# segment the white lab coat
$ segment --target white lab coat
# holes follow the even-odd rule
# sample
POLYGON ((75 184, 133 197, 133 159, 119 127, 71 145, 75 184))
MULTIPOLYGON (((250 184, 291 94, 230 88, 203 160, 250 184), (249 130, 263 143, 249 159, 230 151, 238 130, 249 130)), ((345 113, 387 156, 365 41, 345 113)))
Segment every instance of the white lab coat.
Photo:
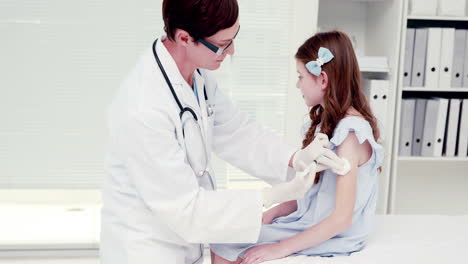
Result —
MULTIPOLYGON (((104 181, 100 255, 103 264, 138 264, 161 263, 182 264, 203 263, 200 250, 203 243, 249 243, 257 241, 261 225, 262 211, 262 196, 259 190, 212 190, 206 178, 197 178, 186 160, 185 147, 179 115, 180 111, 156 63, 150 47, 123 83, 109 110, 109 138, 108 173, 104 181)), ((250 174, 272 183, 285 181, 293 174, 287 166, 294 149, 250 120, 234 106, 228 98, 218 89, 216 81, 208 70, 202 70, 200 75, 195 71, 195 79, 198 90, 200 106, 192 90, 182 77, 175 63, 162 42, 158 41, 156 50, 182 104, 193 109, 198 116, 209 154, 213 150, 222 158, 250 174), (215 105, 215 112, 211 117, 207 117, 203 88, 205 84, 209 100, 215 105)))

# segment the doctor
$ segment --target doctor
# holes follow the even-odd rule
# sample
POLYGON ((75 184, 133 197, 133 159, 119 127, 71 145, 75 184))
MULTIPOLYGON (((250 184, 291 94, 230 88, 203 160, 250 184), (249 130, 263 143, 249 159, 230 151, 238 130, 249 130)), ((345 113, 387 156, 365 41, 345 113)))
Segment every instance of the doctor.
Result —
POLYGON ((153 263, 190 264, 203 262, 203 243, 256 243, 261 225, 262 207, 279 202, 301 198, 312 184, 318 161, 322 170, 327 166, 341 166, 327 148, 328 138, 322 134, 306 148, 298 151, 270 133, 262 129, 236 108, 219 88, 210 70, 218 69, 226 56, 234 53, 234 39, 239 31, 238 6, 236 0, 163 0, 163 11, 166 35, 159 38, 153 43, 148 43, 148 48, 123 83, 109 110, 110 149, 108 156, 108 175, 104 181, 100 255, 103 264, 146 264, 153 263), (251 174, 275 185, 263 190, 217 190, 210 160, 212 149, 225 160, 251 174), (294 169, 288 169, 288 164, 303 172, 294 177, 294 169))

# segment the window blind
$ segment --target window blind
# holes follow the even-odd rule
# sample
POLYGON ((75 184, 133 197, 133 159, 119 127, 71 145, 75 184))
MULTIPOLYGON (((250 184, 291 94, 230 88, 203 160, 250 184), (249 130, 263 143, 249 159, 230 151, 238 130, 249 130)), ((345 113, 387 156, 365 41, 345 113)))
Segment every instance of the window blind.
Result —
POLYGON ((0 188, 98 188, 105 173, 104 162, 106 147, 106 126, 105 113, 114 93, 143 50, 162 32, 161 1, 122 1, 84 0, 80 1, 60 0, 2 0, 0 4, 0 70, 3 74, 0 80, 0 128, 0 188))
MULTIPOLYGON (((106 132, 106 110, 116 90, 141 53, 158 36, 164 32, 161 11, 161 1, 145 0, 136 2, 95 0, 91 1, 13 0, 0 1, 0 33, 2 37, 0 44, 0 71, 4 73, 0 79, 0 129, 0 188, 99 188, 105 172, 106 132)), ((241 30, 235 42, 236 54, 226 62, 217 73, 220 86, 236 103, 254 119, 280 136, 284 136, 289 66, 288 48, 290 3, 286 1, 273 0, 239 1, 241 30)), ((222 188, 257 188, 262 182, 215 158, 218 185, 222 188)))
MULTIPOLYGON (((289 1, 269 0, 258 0, 254 1, 239 1, 241 30, 235 42, 235 54, 222 68, 219 72, 218 81, 221 88, 225 90, 239 107, 260 124, 280 136, 284 136, 287 101, 287 90, 292 88, 288 86, 290 58, 288 53, 290 6, 289 1)), ((266 185, 263 181, 253 177, 226 163, 223 171, 217 171, 218 186, 221 187, 241 189, 262 187, 266 185)), ((217 165, 218 169, 223 166, 217 165)))

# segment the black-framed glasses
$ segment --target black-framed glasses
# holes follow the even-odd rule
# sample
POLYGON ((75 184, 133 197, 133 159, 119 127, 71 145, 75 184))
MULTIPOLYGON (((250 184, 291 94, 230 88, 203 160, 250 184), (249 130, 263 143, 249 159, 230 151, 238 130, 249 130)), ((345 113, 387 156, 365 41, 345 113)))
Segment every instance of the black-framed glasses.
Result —
POLYGON ((216 54, 218 56, 219 56, 225 53, 225 52, 233 43, 233 42, 237 35, 240 29, 240 25, 236 33, 230 42, 223 48, 224 47, 219 47, 207 41, 202 39, 199 39, 197 40, 201 43, 216 54))

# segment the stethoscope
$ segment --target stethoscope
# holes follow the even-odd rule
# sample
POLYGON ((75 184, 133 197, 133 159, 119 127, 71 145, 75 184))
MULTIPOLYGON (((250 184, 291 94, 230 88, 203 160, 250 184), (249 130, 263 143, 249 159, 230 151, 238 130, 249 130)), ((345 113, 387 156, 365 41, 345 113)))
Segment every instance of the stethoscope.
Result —
MULTIPOLYGON (((194 173, 200 178, 206 175, 210 182, 213 191, 215 188, 211 175, 208 170, 208 154, 196 113, 189 107, 183 107, 172 85, 156 52, 156 44, 158 39, 156 39, 153 44, 153 54, 167 84, 180 110, 179 115, 182 125, 182 130, 186 152, 187 159, 194 173)), ((210 116, 214 113, 213 106, 209 104, 205 85, 203 90, 204 94, 204 98, 207 106, 207 115, 210 116)), ((200 256, 192 263, 195 264, 203 257, 203 244, 199 245, 200 256)), ((197 69, 198 73, 201 72, 197 69)))
MULTIPOLYGON (((210 181, 211 186, 214 190, 214 184, 208 169, 208 154, 205 143, 198 120, 196 113, 189 107, 183 107, 167 75, 156 51, 156 44, 158 40, 157 38, 153 44, 153 53, 157 63, 166 82, 180 110, 179 115, 182 125, 182 131, 184 139, 187 159, 192 169, 197 176, 200 177, 207 175, 210 181)), ((213 106, 208 103, 208 97, 206 92, 206 88, 204 85, 204 97, 207 107, 207 111, 208 117, 214 113, 213 106)))

